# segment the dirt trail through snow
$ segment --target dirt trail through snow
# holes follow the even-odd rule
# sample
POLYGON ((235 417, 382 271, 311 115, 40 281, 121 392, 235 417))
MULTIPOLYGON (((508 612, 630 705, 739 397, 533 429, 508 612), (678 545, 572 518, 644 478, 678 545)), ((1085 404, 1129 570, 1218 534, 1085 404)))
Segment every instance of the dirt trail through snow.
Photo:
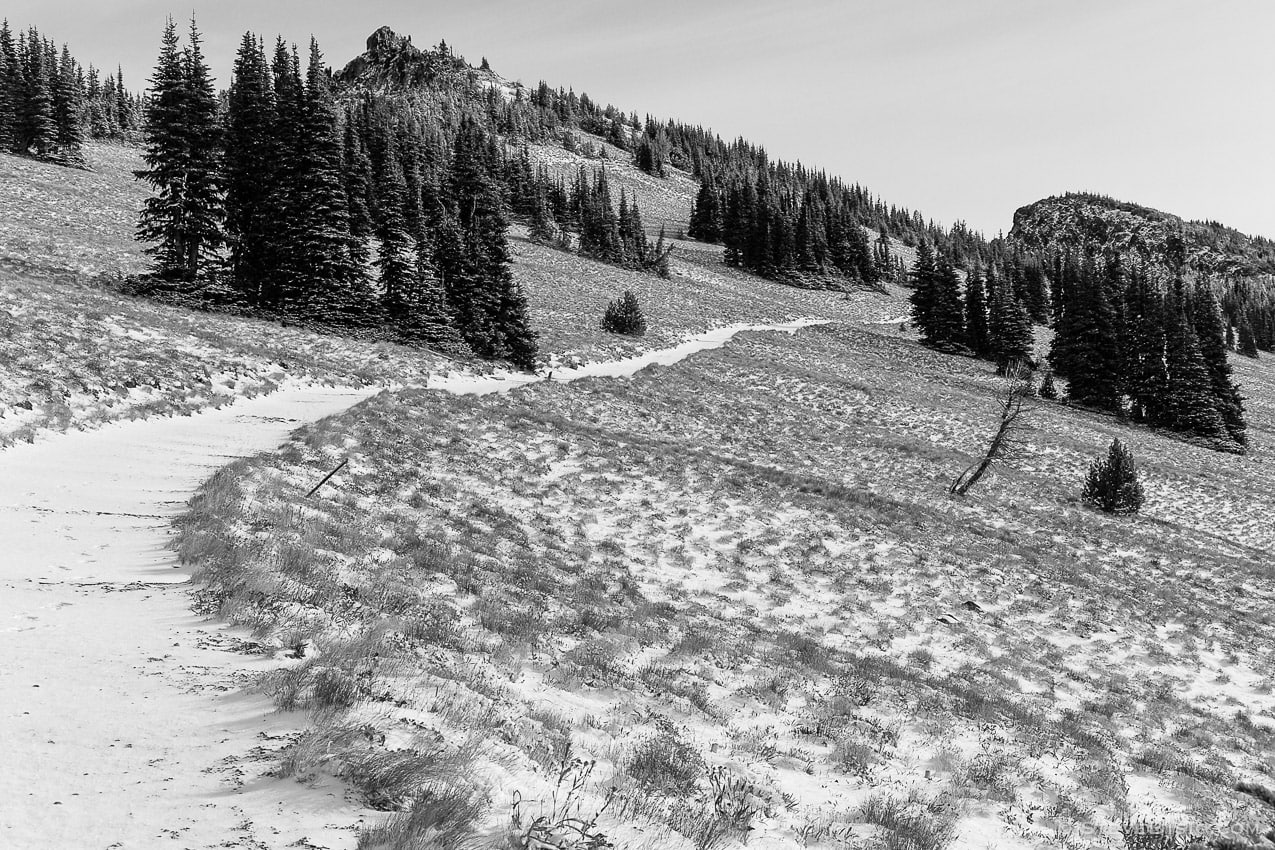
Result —
MULTIPOLYGON (((277 664, 260 656, 229 651, 242 641, 236 633, 191 613, 188 581, 167 546, 171 522, 204 478, 232 459, 275 448, 298 426, 345 409, 377 390, 295 387, 194 416, 119 423, 0 451, 0 767, 0 848, 23 850, 246 847, 353 847, 360 812, 333 782, 312 787, 264 776, 275 754, 304 719, 277 713, 265 697, 242 691, 247 677, 277 664)), ((800 320, 776 325, 738 325, 706 332, 674 348, 617 361, 553 370, 553 381, 625 376, 654 363, 669 365, 703 349, 719 347, 740 331, 795 331, 818 321, 800 320)), ((451 375, 431 380, 428 386, 452 393, 500 392, 545 378, 523 374, 451 375)))

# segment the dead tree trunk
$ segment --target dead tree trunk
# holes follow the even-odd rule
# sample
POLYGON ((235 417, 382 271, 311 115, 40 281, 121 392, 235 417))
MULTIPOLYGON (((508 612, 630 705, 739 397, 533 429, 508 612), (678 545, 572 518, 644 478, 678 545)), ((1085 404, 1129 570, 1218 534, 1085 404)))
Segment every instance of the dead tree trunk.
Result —
POLYGON ((949 489, 952 494, 965 495, 995 463, 1022 448, 1021 431, 1025 416, 1031 409, 1030 401, 1035 393, 1030 371, 1021 366, 1010 374, 1010 382, 998 399, 1001 412, 999 424, 982 459, 971 465, 955 479, 949 489))

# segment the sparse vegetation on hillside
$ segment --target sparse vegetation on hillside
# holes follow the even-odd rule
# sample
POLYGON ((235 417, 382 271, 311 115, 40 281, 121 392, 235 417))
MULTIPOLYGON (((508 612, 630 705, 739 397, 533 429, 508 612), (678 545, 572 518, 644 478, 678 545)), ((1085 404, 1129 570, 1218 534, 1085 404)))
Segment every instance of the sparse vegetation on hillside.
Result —
POLYGON ((123 297, 70 276, 52 276, 10 269, 4 270, 0 297, 0 446, 33 439, 45 432, 89 428, 114 420, 183 415, 298 383, 362 386, 395 382, 424 382, 431 373, 455 364, 445 358, 401 346, 326 336, 255 320, 195 312, 176 306, 123 297))
MULTIPOLYGON (((1140 516, 1115 518, 1082 508, 1073 489, 1093 453, 1109 444, 1112 421, 1068 407, 1042 406, 1025 437, 1033 447, 963 503, 945 498, 946 482, 984 446, 983 407, 1001 380, 970 361, 933 352, 870 325, 737 340, 730 348, 622 382, 535 385, 508 397, 452 398, 416 391, 385 395, 306 432, 281 454, 240 466, 212 480, 182 526, 182 551, 200 571, 205 605, 255 629, 268 646, 306 646, 306 660, 275 685, 314 713, 314 732, 297 745, 309 768, 351 777, 389 747, 422 755, 466 746, 474 762, 431 776, 428 796, 396 803, 406 814, 475 790, 493 802, 466 826, 467 836, 490 835, 516 806, 526 836, 528 800, 547 800, 574 758, 594 763, 577 796, 579 816, 617 846, 703 847, 702 841, 796 844, 815 840, 1121 847, 1129 820, 1211 836, 1231 829, 1255 838, 1274 824, 1267 807, 1233 786, 1260 781, 1273 747, 1267 571, 1269 469, 1252 458, 1218 454, 1130 427, 1120 434, 1145 461, 1147 499, 1140 516), (352 460, 318 501, 302 497, 339 454, 352 460)), ((1260 400, 1275 391, 1265 373, 1243 364, 1245 387, 1260 400)), ((1253 429, 1259 452, 1269 451, 1269 428, 1253 429)))

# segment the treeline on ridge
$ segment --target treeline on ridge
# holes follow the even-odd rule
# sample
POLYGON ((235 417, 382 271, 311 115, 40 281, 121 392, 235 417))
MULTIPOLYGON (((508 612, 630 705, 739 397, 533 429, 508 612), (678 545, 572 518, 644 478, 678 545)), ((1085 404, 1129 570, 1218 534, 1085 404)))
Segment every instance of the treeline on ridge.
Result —
POLYGON ((104 75, 91 64, 86 72, 64 44, 60 49, 34 27, 19 32, 15 38, 6 19, 0 26, 0 150, 72 166, 84 165, 82 146, 85 138, 122 140, 133 137, 140 125, 144 100, 125 90, 122 71, 104 75))
MULTIPOLYGON (((1247 442, 1243 403, 1226 356, 1231 332, 1212 282, 1149 263, 1130 264, 1116 255, 1103 257, 1093 252, 1055 251, 1043 256, 1018 252, 1000 255, 987 268, 973 267, 963 284, 952 260, 922 245, 912 271, 912 316, 926 343, 941 350, 983 357, 996 362, 1002 375, 1021 365, 1034 369, 1034 323, 1052 323, 1054 336, 1047 360, 1052 373, 1067 378, 1067 397, 1072 403, 1123 416, 1137 423, 1171 431, 1215 449, 1243 453, 1247 442)), ((1250 329, 1241 329, 1244 345, 1255 345, 1250 329)))

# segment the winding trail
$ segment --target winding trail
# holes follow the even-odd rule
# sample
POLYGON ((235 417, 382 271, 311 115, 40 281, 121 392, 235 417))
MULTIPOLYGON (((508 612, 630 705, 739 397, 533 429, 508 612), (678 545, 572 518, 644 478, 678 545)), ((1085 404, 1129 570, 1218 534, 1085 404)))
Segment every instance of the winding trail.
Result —
MULTIPOLYGON (((135 848, 352 848, 361 811, 344 798, 344 788, 333 781, 312 786, 266 776, 279 749, 304 725, 304 716, 279 713, 264 696, 246 692, 240 685, 279 663, 246 651, 242 632, 192 614, 188 578, 168 548, 171 522, 203 480, 230 460, 277 448, 295 428, 345 409, 380 390, 300 386, 187 417, 114 423, 94 431, 70 433, 0 451, 0 771, 0 848, 7 850, 131 850, 135 848)), ((746 331, 795 331, 820 321, 809 319, 773 325, 739 325, 708 331, 670 349, 574 368, 554 368, 553 381, 630 375, 651 364, 670 365, 746 331)), ((501 392, 547 378, 500 372, 490 376, 448 375, 431 379, 427 386, 456 394, 501 392)))

